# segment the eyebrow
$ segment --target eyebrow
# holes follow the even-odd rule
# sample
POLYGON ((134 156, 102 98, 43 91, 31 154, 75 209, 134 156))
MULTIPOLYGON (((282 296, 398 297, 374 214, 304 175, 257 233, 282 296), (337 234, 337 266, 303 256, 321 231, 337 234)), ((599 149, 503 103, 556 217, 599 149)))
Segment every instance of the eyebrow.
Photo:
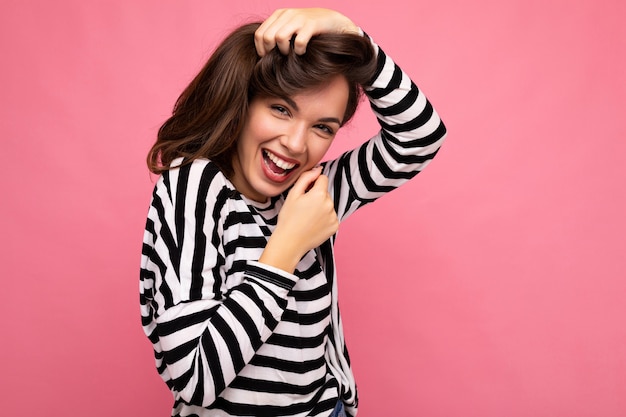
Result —
MULTIPOLYGON (((338 118, 330 117, 325 117, 318 120, 319 122, 328 123, 336 123, 341 127, 342 123, 338 118)), ((299 107, 298 106, 294 100, 289 97, 283 97, 283 98, 294 110, 299 111, 300 111, 299 107)))

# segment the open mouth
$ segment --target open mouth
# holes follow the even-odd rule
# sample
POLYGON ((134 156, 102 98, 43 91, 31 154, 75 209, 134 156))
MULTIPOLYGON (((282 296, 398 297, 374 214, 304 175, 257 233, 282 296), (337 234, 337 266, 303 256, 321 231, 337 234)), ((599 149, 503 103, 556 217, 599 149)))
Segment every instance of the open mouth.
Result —
POLYGON ((267 150, 263 149, 263 160, 267 168, 274 174, 278 176, 286 176, 292 171, 300 165, 293 162, 289 162, 284 160, 271 152, 267 150))

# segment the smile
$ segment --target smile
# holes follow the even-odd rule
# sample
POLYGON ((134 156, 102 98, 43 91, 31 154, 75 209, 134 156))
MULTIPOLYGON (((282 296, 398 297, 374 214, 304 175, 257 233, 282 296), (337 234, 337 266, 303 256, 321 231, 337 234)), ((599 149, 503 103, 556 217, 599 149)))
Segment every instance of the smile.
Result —
POLYGON ((274 174, 280 176, 285 176, 291 171, 299 165, 298 163, 287 161, 281 158, 268 150, 263 149, 263 160, 267 168, 274 174))

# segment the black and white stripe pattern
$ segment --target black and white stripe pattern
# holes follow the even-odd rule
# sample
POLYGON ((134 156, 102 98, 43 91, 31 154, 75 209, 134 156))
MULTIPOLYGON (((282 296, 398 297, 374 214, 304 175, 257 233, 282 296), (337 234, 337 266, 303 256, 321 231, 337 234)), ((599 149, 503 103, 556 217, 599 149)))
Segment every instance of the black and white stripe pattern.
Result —
MULTIPOLYGON (((143 241, 140 282, 142 325, 154 348, 157 370, 174 394, 173 416, 329 416, 339 397, 343 399, 348 415, 356 415, 357 393, 348 358, 338 306, 332 239, 304 256, 293 275, 257 262, 275 226, 285 196, 275 197, 262 204, 251 201, 240 195, 214 164, 207 160, 199 160, 182 167, 174 166, 161 176, 154 189, 143 241)), ((445 127, 428 101, 407 76, 375 45, 378 52, 378 72, 375 82, 365 90, 383 130, 358 148, 324 164, 324 169, 340 220, 412 178, 435 156, 445 135, 445 127)))

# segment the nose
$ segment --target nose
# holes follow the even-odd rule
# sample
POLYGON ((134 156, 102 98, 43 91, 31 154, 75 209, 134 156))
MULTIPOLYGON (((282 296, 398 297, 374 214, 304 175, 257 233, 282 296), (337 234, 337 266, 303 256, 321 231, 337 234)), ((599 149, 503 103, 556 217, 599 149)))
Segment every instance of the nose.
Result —
POLYGON ((280 141, 283 146, 288 149, 290 153, 296 155, 304 153, 306 151, 307 133, 307 128, 303 125, 295 125, 282 136, 280 141))

